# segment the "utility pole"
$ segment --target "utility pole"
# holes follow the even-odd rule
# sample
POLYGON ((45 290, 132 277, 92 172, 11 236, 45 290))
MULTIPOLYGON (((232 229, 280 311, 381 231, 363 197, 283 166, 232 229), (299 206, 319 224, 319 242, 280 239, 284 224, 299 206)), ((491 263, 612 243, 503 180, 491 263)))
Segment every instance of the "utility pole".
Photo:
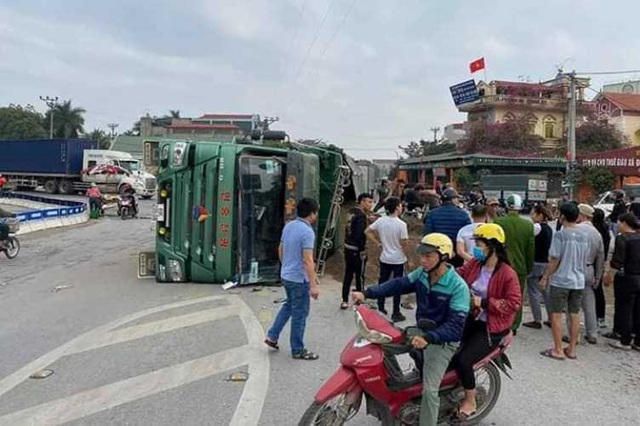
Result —
POLYGON ((50 139, 53 139, 53 123, 54 109, 53 109, 56 105, 58 100, 57 96, 52 98, 48 96, 44 97, 43 96, 39 96, 40 100, 46 103, 50 110, 50 139))
POLYGON ((567 136, 568 150, 568 156, 566 168, 566 174, 569 179, 569 195, 570 199, 573 199, 575 186, 574 178, 575 179, 574 173, 576 162, 576 142, 575 138, 576 118, 576 76, 575 71, 567 75, 570 79, 569 86, 569 100, 568 123, 568 132, 567 136))
POLYGON ((430 130, 434 133, 434 137, 433 142, 436 143, 437 143, 437 135, 440 130, 440 128, 438 127, 431 127, 430 130))
POLYGON ((115 138, 115 129, 120 125, 117 123, 108 123, 107 125, 111 130, 111 135, 112 143, 115 138))

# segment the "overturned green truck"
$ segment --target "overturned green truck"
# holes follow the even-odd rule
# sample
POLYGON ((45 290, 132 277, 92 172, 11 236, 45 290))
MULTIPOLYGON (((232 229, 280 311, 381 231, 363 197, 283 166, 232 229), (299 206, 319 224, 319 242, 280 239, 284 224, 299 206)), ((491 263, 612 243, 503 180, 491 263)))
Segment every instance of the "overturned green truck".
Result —
POLYGON ((334 147, 301 145, 293 144, 291 148, 276 148, 259 145, 208 141, 161 140, 158 144, 158 196, 155 255, 141 254, 141 269, 152 262, 156 281, 163 282, 225 283, 231 281, 243 284, 275 282, 279 280, 279 262, 277 250, 283 225, 294 216, 296 203, 302 196, 317 199, 320 205, 319 220, 316 226, 318 244, 316 252, 318 267, 322 272, 327 254, 338 245, 339 233, 338 227, 340 208, 350 182, 350 172, 341 150, 334 147))

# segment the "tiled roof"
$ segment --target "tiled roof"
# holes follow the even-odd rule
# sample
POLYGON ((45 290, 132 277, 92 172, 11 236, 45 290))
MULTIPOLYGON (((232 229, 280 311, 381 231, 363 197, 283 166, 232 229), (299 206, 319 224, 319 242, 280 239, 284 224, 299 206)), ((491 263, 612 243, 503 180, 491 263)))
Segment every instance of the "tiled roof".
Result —
POLYGON ((613 93, 607 92, 603 92, 602 96, 618 106, 625 111, 629 111, 640 112, 640 94, 613 93))

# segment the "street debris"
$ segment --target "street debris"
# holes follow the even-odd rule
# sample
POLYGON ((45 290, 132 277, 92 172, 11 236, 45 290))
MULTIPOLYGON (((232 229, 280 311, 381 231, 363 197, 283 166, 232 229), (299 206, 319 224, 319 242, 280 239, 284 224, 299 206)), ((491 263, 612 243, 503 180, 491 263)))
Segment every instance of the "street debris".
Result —
POLYGON ((263 287, 254 287, 252 290, 252 292, 259 292, 263 290, 263 287))
POLYGON ((32 375, 28 376, 32 379, 43 379, 48 377, 52 375, 53 374, 53 370, 47 369, 42 369, 35 372, 32 375))
POLYGON ((73 288, 75 286, 69 285, 58 285, 51 290, 56 293, 62 290, 73 288))
POLYGON ((225 290, 227 290, 234 287, 238 285, 238 281, 228 281, 222 285, 222 289, 225 290))
POLYGON ((235 382, 242 382, 247 381, 249 377, 249 373, 245 372, 234 372, 229 375, 226 380, 228 381, 235 382))

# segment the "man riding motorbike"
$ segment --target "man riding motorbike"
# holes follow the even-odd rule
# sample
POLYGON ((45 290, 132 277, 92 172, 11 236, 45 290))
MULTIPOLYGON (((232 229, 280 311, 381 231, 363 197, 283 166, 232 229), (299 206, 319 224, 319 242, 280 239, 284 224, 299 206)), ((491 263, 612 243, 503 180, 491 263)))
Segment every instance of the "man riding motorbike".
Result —
POLYGON ((126 184, 121 187, 120 192, 120 198, 123 200, 130 200, 134 211, 134 216, 138 216, 138 207, 137 200, 135 194, 135 190, 130 184, 126 184))
POLYGON ((0 248, 4 248, 9 238, 9 225, 2 220, 5 218, 11 218, 15 217, 15 214, 1 208, 0 209, 0 248))
POLYGON ((354 302, 362 301, 366 298, 373 299, 416 292, 417 305, 416 320, 426 319, 434 322, 436 327, 424 333, 424 337, 414 336, 411 341, 413 347, 423 352, 423 394, 420 413, 420 425, 437 426, 440 402, 439 395, 440 383, 459 344, 470 305, 470 293, 467 285, 451 265, 446 263, 453 255, 453 243, 445 234, 432 233, 424 236, 416 250, 420 255, 420 266, 405 277, 393 279, 377 286, 369 286, 364 293, 354 292, 353 297, 354 302))

